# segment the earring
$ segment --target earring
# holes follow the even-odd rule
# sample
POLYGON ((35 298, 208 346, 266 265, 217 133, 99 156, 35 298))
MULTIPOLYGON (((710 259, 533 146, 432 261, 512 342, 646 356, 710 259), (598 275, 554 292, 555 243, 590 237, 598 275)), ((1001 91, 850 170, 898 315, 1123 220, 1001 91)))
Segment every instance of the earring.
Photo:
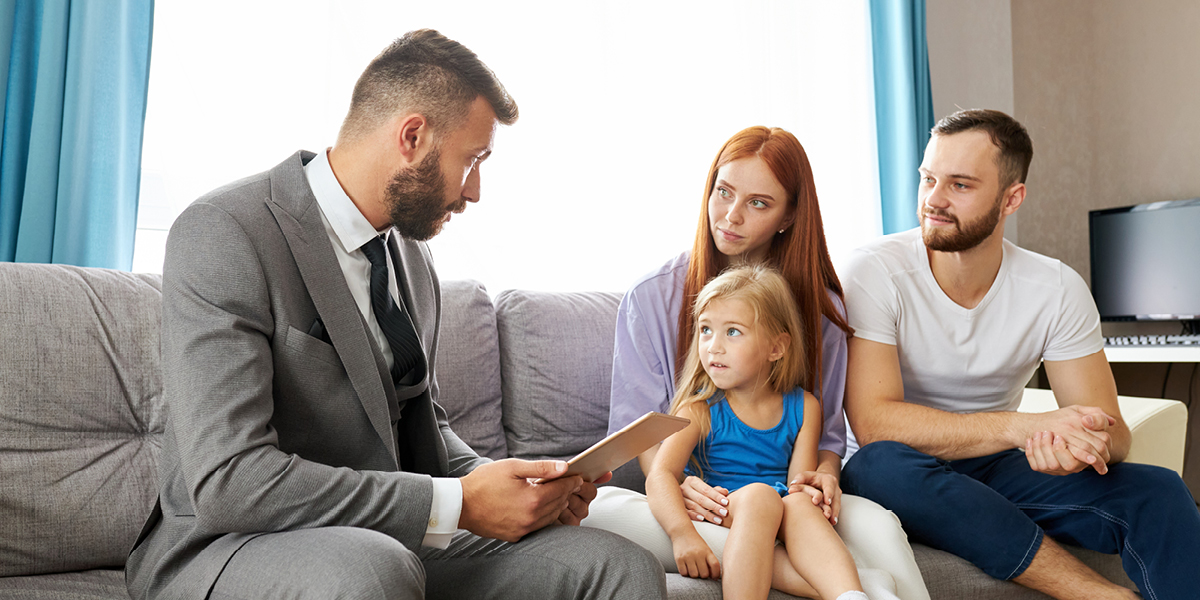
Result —
POLYGON ((783 234, 784 233, 786 229, 782 229, 778 231, 779 234, 783 234))

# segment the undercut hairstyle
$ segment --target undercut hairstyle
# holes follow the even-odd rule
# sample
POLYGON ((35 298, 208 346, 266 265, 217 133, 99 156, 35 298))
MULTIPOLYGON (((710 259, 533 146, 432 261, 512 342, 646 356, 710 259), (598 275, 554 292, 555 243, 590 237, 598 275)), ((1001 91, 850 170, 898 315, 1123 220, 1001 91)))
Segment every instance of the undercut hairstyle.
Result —
POLYGON ((997 162, 1000 173, 1001 189, 1005 189, 1017 181, 1025 184, 1033 153, 1031 140, 1025 128, 1017 121, 1010 116, 1000 111, 984 109, 968 109, 959 111, 940 119, 930 132, 934 135, 950 135, 966 131, 979 130, 986 132, 992 142, 999 150, 997 162))
POLYGON ((410 31, 396 40, 375 57, 360 76, 354 87, 350 108, 339 133, 339 139, 358 139, 375 130, 399 112, 416 113, 424 116, 431 130, 443 135, 456 129, 464 122, 475 99, 482 96, 490 105, 500 123, 511 126, 518 118, 517 105, 493 72, 468 48, 432 29, 410 31))

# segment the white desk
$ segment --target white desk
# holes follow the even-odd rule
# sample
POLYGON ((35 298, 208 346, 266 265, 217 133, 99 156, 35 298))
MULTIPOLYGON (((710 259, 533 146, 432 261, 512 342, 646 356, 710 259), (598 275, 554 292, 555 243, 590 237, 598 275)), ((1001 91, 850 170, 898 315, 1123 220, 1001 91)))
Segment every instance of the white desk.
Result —
POLYGON ((1104 351, 1109 362, 1114 363, 1200 363, 1200 347, 1194 346, 1166 347, 1162 346, 1105 346, 1104 351))

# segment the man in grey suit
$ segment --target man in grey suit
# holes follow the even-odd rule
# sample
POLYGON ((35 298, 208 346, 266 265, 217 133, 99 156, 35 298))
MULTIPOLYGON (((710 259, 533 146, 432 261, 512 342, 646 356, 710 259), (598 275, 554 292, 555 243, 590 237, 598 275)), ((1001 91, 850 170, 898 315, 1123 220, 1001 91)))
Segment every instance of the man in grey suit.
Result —
POLYGON ((562 461, 491 461, 479 457, 451 431, 438 401, 436 362, 441 291, 425 242, 468 203, 479 201, 479 166, 491 152, 495 127, 516 121, 518 109, 494 75, 470 50, 430 29, 405 34, 372 61, 355 86, 350 110, 333 148, 316 155, 300 151, 270 171, 232 183, 197 200, 175 221, 168 240, 163 279, 162 363, 168 422, 161 456, 159 501, 127 563, 127 584, 133 598, 664 598, 664 576, 654 557, 618 536, 577 526, 596 490, 578 477, 559 477, 567 466, 562 461))

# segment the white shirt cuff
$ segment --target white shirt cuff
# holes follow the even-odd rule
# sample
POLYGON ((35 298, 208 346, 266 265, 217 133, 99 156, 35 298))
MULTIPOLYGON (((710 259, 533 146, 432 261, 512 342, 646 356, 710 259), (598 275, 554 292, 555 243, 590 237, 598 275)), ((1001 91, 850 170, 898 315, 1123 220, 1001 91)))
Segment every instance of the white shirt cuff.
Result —
POLYGON ((430 515, 422 545, 439 549, 447 548, 454 534, 457 530, 462 508, 462 491, 461 482, 456 478, 432 478, 433 490, 430 515))

